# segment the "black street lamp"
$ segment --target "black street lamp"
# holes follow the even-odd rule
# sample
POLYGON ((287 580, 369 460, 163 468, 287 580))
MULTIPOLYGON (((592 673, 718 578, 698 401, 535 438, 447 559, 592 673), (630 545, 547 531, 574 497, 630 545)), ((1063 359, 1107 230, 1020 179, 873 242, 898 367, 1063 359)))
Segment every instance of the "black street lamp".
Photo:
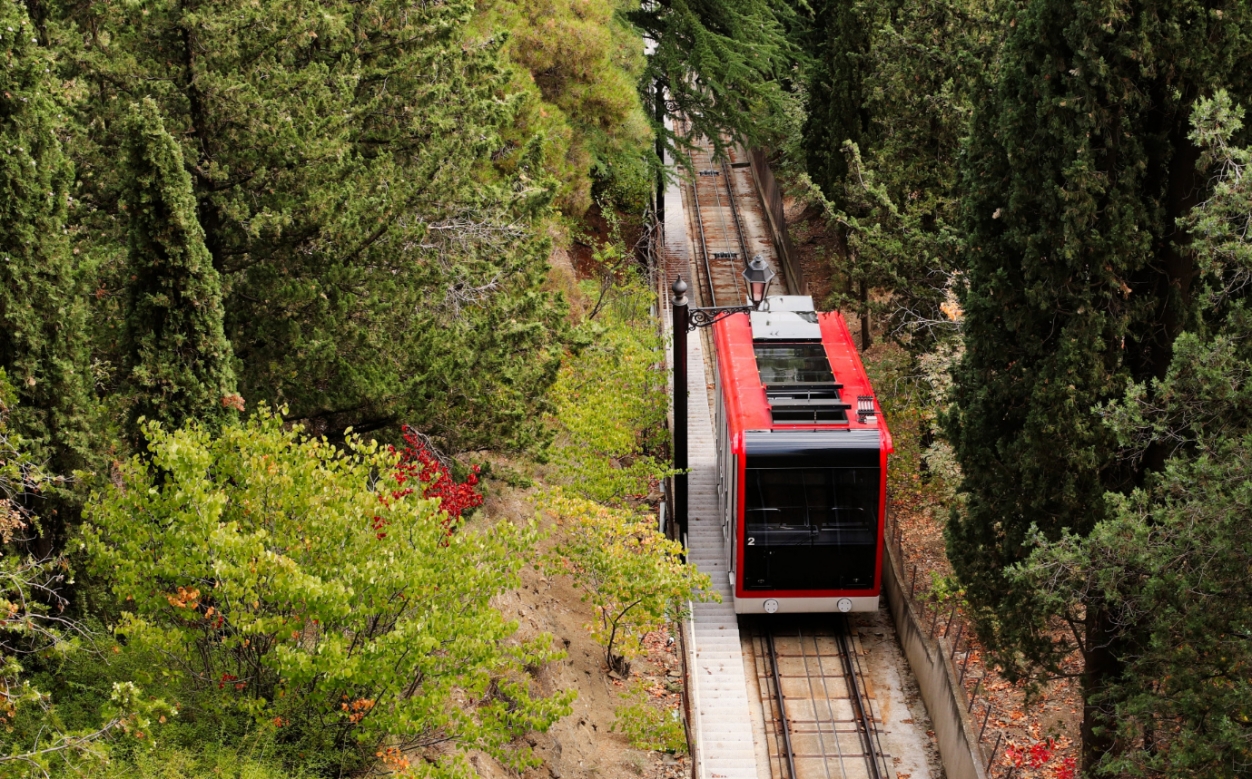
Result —
POLYGON ((754 256, 745 269, 743 275, 748 283, 749 297, 755 308, 759 309, 765 298, 768 286, 776 274, 760 254, 754 256))
POLYGON ((755 255, 743 273, 747 283, 751 305, 718 307, 690 308, 686 293, 689 287, 679 276, 672 285, 673 299, 673 367, 674 409, 673 454, 674 518, 678 533, 678 540, 684 542, 688 527, 687 512, 688 504, 687 476, 688 458, 687 412, 688 390, 687 359, 687 334, 699 328, 706 327, 731 315, 758 310, 764 301, 770 283, 776 274, 761 255, 755 255))

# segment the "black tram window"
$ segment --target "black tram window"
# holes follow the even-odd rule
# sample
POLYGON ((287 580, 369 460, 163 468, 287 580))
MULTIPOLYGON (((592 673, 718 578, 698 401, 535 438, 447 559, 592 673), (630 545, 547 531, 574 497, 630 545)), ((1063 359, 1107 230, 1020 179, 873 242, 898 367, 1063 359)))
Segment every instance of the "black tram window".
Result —
POLYGON ((748 467, 745 471, 745 586, 750 589, 852 589, 873 587, 877 555, 877 533, 880 484, 878 468, 833 467, 748 467))
POLYGON ((824 348, 820 342, 800 343, 755 342, 754 350, 762 384, 768 386, 781 384, 834 383, 835 379, 824 348))

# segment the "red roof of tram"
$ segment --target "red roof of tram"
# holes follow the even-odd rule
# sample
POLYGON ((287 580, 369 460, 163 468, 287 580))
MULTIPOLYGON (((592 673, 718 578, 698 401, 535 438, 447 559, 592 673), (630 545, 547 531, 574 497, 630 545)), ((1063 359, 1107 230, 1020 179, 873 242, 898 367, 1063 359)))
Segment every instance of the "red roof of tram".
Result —
POLYGON ((730 432, 737 450, 741 445, 741 434, 748 430, 859 429, 879 429, 884 447, 893 452, 892 440, 880 407, 845 321, 839 312, 819 312, 817 316, 824 348, 836 382, 842 385, 840 395, 842 402, 852 405, 847 422, 832 423, 774 424, 757 364, 749 315, 745 313, 733 315, 714 323, 713 330, 717 353, 717 364, 726 401, 730 432), (863 423, 857 420, 856 410, 857 396, 873 396, 876 412, 876 421, 863 423))

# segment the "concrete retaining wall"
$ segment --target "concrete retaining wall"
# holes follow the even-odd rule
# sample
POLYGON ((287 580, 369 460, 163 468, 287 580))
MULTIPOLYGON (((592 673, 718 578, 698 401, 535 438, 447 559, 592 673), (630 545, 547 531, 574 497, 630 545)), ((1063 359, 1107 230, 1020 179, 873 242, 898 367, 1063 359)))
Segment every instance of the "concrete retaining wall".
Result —
POLYGON ((966 713, 967 695, 958 682, 958 673, 950 658, 951 649, 946 642, 932 639, 908 600, 904 572, 888 543, 884 559, 884 590, 899 640, 916 679, 923 700, 932 722, 947 779, 987 779, 986 762, 977 741, 978 732, 966 713))

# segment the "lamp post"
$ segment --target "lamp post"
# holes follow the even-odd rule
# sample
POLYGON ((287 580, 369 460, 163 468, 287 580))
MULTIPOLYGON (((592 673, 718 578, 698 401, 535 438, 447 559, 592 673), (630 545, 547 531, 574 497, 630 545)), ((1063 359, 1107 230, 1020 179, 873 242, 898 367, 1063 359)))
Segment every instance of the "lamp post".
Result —
POLYGON ((687 526, 687 479, 686 472, 688 465, 687 416, 688 387, 687 374, 687 336, 689 328, 689 311, 686 293, 688 287, 680 275, 672 285, 673 299, 672 303, 673 319, 673 407, 674 411, 673 456, 674 519, 678 535, 677 540, 685 545, 687 526))
POLYGON ((674 516, 679 541, 685 543, 688 526, 688 491, 687 486, 688 450, 687 420, 688 400, 687 335, 699 328, 707 327, 734 314, 759 310, 765 299, 769 284, 776 274, 759 253, 748 264, 743 274, 748 283, 749 305, 718 307, 691 308, 686 294, 689 285, 679 276, 672 285, 673 337, 673 378, 674 398, 673 467, 676 472, 673 478, 674 516))

